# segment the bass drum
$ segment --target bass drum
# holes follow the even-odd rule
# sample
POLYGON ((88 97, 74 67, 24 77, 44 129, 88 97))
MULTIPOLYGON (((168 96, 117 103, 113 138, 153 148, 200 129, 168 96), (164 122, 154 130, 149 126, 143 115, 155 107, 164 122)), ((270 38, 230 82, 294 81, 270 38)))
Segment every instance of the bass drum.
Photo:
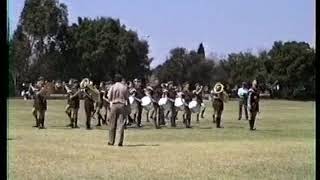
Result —
POLYGON ((141 101, 141 106, 147 111, 149 111, 153 109, 153 104, 151 98, 148 96, 146 96, 142 98, 141 101))
POLYGON ((176 98, 174 104, 174 105, 178 111, 183 111, 184 109, 184 100, 181 98, 176 98))
POLYGON ((200 111, 201 105, 198 104, 197 101, 194 100, 190 102, 188 106, 192 113, 199 113, 200 111))

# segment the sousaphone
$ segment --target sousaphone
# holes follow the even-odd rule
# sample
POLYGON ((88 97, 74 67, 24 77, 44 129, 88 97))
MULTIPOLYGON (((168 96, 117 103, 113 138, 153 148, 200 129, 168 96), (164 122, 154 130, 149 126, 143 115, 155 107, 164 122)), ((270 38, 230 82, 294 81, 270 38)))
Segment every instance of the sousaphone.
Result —
POLYGON ((213 89, 214 91, 214 93, 218 94, 223 92, 224 91, 224 87, 222 83, 218 82, 219 83, 216 83, 213 89))
POLYGON ((92 96, 94 101, 96 102, 100 102, 101 101, 100 94, 99 90, 95 87, 94 87, 92 83, 88 78, 84 78, 80 83, 80 88, 83 89, 87 89, 92 96))
POLYGON ((213 89, 213 91, 216 95, 217 93, 223 101, 226 102, 228 101, 228 95, 224 90, 224 85, 222 83, 218 82, 219 83, 216 83, 213 89))

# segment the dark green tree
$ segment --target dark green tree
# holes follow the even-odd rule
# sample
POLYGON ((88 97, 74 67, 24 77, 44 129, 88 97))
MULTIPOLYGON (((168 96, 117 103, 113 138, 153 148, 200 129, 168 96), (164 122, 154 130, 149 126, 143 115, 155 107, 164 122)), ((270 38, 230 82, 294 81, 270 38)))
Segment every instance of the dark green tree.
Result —
POLYGON ((203 58, 205 58, 205 50, 202 43, 201 42, 198 48, 197 53, 203 58))

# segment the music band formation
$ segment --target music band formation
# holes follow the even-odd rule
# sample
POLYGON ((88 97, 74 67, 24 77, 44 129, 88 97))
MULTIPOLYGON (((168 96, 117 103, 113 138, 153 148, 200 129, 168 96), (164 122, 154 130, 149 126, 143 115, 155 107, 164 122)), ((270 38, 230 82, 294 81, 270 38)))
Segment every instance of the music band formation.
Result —
MULTIPOLYGON (((91 119, 94 118, 98 120, 97 126, 105 124, 110 126, 109 137, 109 146, 114 144, 115 135, 117 124, 120 128, 120 139, 118 145, 122 146, 124 129, 128 126, 135 124, 138 128, 142 127, 142 112, 146 111, 146 122, 151 121, 156 129, 160 129, 161 125, 169 125, 172 127, 176 127, 177 116, 180 111, 183 115, 183 122, 186 128, 191 128, 191 114, 196 113, 196 122, 199 122, 199 117, 203 118, 206 107, 203 101, 204 93, 204 88, 200 84, 196 83, 192 91, 188 82, 181 85, 175 86, 173 82, 161 83, 157 80, 148 83, 144 86, 138 78, 127 82, 120 74, 116 74, 113 82, 101 82, 99 86, 93 84, 87 77, 80 82, 72 78, 67 84, 63 83, 61 86, 67 91, 67 104, 64 110, 70 121, 67 126, 73 128, 79 128, 78 123, 78 116, 80 105, 80 99, 84 99, 84 108, 86 116, 86 128, 91 130, 91 119), (105 115, 100 111, 104 108, 105 115)), ((257 88, 257 82, 255 79, 249 89, 245 82, 238 91, 239 101, 239 121, 242 117, 242 109, 245 113, 245 117, 249 122, 250 130, 255 130, 254 126, 256 116, 259 111, 259 92, 257 88)), ((44 129, 45 117, 45 113, 47 109, 47 104, 46 97, 50 95, 47 87, 44 78, 40 77, 35 85, 30 87, 34 93, 34 103, 32 113, 35 119, 36 123, 34 127, 38 127, 40 129, 44 129)), ((210 101, 213 108, 212 122, 216 124, 216 128, 223 128, 222 123, 222 115, 224 107, 224 103, 228 101, 228 95, 224 89, 224 85, 218 82, 210 92, 210 101)))

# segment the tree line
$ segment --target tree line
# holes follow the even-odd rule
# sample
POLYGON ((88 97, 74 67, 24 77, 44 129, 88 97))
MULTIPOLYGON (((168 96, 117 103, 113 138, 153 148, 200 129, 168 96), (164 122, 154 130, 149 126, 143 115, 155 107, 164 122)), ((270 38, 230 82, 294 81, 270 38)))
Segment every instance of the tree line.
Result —
POLYGON ((250 82, 254 79, 258 80, 261 89, 273 90, 275 84, 281 85, 277 96, 281 98, 315 98, 315 49, 305 42, 287 41, 289 42, 275 41, 270 50, 260 51, 257 55, 250 52, 231 53, 225 58, 217 58, 207 57, 202 42, 197 50, 188 50, 182 47, 177 47, 170 50, 168 58, 160 65, 153 69, 149 68, 153 58, 148 57, 149 49, 148 42, 139 38, 137 33, 127 28, 118 19, 99 17, 93 19, 78 17, 77 23, 69 24, 67 6, 57 0, 26 0, 16 29, 9 43, 9 95, 15 95, 21 82, 34 82, 40 75, 50 80, 67 80, 71 78, 81 79, 87 77, 97 82, 111 80, 115 73, 121 73, 128 79, 138 78, 145 79, 153 77, 163 82, 172 81, 178 84, 187 82, 191 84, 198 83, 212 87, 216 81, 222 82, 230 90, 245 81, 250 82))
POLYGON ((256 55, 250 52, 231 53, 225 58, 205 58, 202 44, 199 45, 198 51, 192 50, 188 51, 187 49, 180 47, 175 48, 171 50, 169 58, 162 64, 155 68, 154 72, 161 81, 173 80, 177 83, 182 83, 187 81, 193 84, 198 82, 212 87, 215 82, 221 82, 225 84, 230 91, 237 86, 239 87, 242 82, 251 82, 255 79, 259 82, 260 90, 269 90, 271 95, 275 95, 277 91, 277 97, 282 98, 315 98, 315 49, 311 47, 308 43, 303 42, 289 41, 288 42, 276 41, 270 50, 262 50, 256 55), (279 85, 279 90, 276 90, 276 85, 279 85))

